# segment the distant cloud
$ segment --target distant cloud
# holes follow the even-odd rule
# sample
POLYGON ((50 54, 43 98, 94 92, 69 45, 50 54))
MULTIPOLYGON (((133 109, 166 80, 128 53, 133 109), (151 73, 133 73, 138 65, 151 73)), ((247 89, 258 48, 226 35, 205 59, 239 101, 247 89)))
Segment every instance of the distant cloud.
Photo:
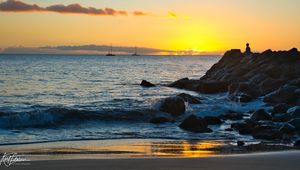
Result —
MULTIPOLYGON (((110 48, 110 46, 102 45, 80 45, 78 46, 56 46, 34 47, 10 47, 3 49, 2 53, 5 54, 106 54, 110 48)), ((173 53, 176 51, 159 49, 154 48, 138 47, 137 50, 138 53, 147 55, 156 54, 166 53, 168 54, 173 53)), ((115 46, 113 48, 114 53, 121 54, 131 54, 135 52, 135 47, 115 46)))
POLYGON ((79 4, 72 4, 70 5, 66 5, 68 6, 62 5, 55 5, 44 8, 47 11, 62 13, 73 13, 80 14, 97 15, 109 15, 113 16, 118 15, 127 15, 127 12, 122 10, 116 10, 111 8, 99 9, 93 8, 91 7, 87 8, 83 7, 79 4))
MULTIPOLYGON (((8 1, 1 2, 0 5, 0 11, 7 12, 54 12, 66 14, 84 14, 91 15, 108 16, 112 16, 121 15, 125 16, 128 15, 128 12, 123 10, 116 10, 112 8, 96 9, 98 8, 88 7, 84 7, 79 4, 75 4, 65 5, 59 4, 46 7, 41 7, 35 4, 27 4, 21 1, 15 0, 6 0, 8 1)), ((135 16, 143 16, 147 15, 147 13, 140 11, 134 11, 132 14, 135 16)))
POLYGON ((148 14, 141 11, 134 11, 133 14, 135 16, 143 16, 148 15, 148 14))
POLYGON ((175 18, 177 18, 177 14, 173 12, 169 12, 168 15, 169 16, 175 18))
POLYGON ((1 3, 0 4, 0 10, 3 11, 13 12, 30 11, 43 11, 43 8, 42 8, 35 4, 32 5, 24 3, 20 1, 14 0, 9 0, 5 1, 1 3))

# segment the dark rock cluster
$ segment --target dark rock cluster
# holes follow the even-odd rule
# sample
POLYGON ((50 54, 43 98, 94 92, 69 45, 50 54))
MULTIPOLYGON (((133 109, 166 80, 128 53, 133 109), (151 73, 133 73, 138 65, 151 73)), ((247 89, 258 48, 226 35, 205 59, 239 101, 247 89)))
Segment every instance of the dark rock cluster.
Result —
MULTIPOLYGON (((252 135, 254 138, 268 140, 290 140, 295 141, 294 146, 300 149, 300 141, 294 139, 300 136, 300 52, 295 48, 288 51, 274 51, 268 50, 262 53, 243 53, 239 50, 233 50, 226 52, 220 61, 216 64, 201 78, 197 80, 193 80, 186 78, 181 79, 170 84, 167 86, 182 89, 189 90, 201 93, 215 93, 228 92, 228 99, 238 102, 249 102, 255 99, 259 98, 274 108, 271 110, 258 109, 251 112, 245 113, 239 113, 234 111, 230 111, 217 117, 208 116, 203 118, 192 115, 183 120, 179 125, 181 129, 193 132, 202 133, 212 132, 208 125, 219 125, 226 121, 231 121, 231 128, 226 128, 225 131, 233 131, 235 130, 244 135, 252 135)), ((168 113, 174 117, 182 115, 185 111, 185 103, 194 104, 202 104, 201 100, 188 94, 183 93, 176 96, 165 99, 160 106, 158 110, 168 113)), ((164 117, 153 119, 151 123, 163 123, 173 121, 164 117)), ((244 141, 238 141, 237 146, 244 146, 244 141)))
POLYGON ((264 101, 273 104, 284 103, 294 105, 300 105, 300 52, 295 48, 288 51, 281 51, 275 52, 268 50, 262 53, 245 54, 238 50, 233 50, 226 52, 220 61, 216 64, 199 80, 191 80, 187 78, 182 79, 170 84, 169 86, 184 89, 205 93, 210 93, 229 92, 229 98, 235 101, 242 102, 248 102, 260 96, 266 96, 264 101))
POLYGON ((258 139, 275 140, 289 139, 296 136, 300 134, 300 106, 296 106, 291 108, 284 112, 280 113, 278 112, 274 114, 274 110, 278 109, 275 106, 272 112, 273 112, 273 115, 265 110, 261 109, 256 111, 251 115, 250 119, 246 119, 245 121, 231 124, 231 127, 236 130, 241 134, 248 135, 252 135, 253 137, 258 139))

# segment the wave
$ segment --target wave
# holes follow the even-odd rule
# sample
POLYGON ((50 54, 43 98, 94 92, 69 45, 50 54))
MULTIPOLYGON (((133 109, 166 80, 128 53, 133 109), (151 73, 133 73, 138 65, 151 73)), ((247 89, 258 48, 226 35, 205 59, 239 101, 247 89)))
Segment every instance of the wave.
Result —
POLYGON ((10 112, 0 111, 0 128, 43 128, 66 124, 76 124, 81 123, 85 121, 144 121, 142 122, 148 121, 153 117, 158 114, 164 114, 162 113, 151 109, 137 110, 120 110, 116 109, 112 110, 111 109, 107 110, 103 109, 96 111, 87 110, 62 107, 48 107, 40 106, 42 107, 35 108, 30 111, 10 112))

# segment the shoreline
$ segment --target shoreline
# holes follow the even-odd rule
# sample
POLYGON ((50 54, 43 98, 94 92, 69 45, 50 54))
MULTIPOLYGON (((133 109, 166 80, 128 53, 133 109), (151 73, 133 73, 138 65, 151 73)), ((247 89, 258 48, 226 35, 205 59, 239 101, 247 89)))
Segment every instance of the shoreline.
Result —
POLYGON ((203 169, 211 170, 218 169, 237 169, 250 170, 254 169, 259 170, 261 169, 264 170, 268 169, 273 170, 283 170, 281 169, 297 170, 300 165, 300 151, 285 151, 283 152, 261 153, 237 155, 218 156, 195 158, 146 158, 102 159, 75 159, 53 160, 48 160, 32 161, 21 164, 12 165, 8 167, 0 166, 0 170, 4 167, 4 169, 42 169, 46 170, 51 169, 61 169, 68 168, 76 170, 87 169, 103 169, 107 170, 114 169, 127 169, 138 170, 142 169, 146 170, 161 169, 166 169, 179 170, 184 169, 188 170, 203 169))
POLYGON ((252 154, 262 153, 263 154, 281 151, 281 152, 298 151, 296 148, 286 145, 281 144, 281 145, 264 142, 261 143, 249 142, 243 146, 239 146, 231 140, 180 140, 158 139, 117 139, 115 140, 93 140, 71 141, 41 143, 12 145, 6 145, 0 146, 0 153, 16 153, 24 156, 30 158, 30 160, 50 160, 73 159, 81 159, 85 158, 90 159, 117 159, 140 158, 194 158, 207 157, 252 154))

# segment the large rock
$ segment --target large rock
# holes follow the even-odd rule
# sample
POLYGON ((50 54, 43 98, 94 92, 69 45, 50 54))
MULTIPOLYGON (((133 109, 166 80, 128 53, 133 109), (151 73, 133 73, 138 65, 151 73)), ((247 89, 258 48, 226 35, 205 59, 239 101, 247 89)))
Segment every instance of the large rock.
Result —
POLYGON ((155 85, 150 82, 146 81, 147 80, 142 80, 141 84, 139 84, 143 87, 155 87, 155 85))
POLYGON ((230 87, 229 92, 230 96, 229 97, 235 101, 248 102, 260 96, 266 96, 264 101, 271 104, 285 103, 293 105, 300 104, 300 52, 296 49, 292 49, 288 51, 274 51, 268 50, 262 53, 254 53, 250 55, 246 55, 239 50, 234 49, 234 50, 227 51, 217 64, 213 65, 200 80, 190 80, 187 78, 179 80, 169 85, 171 87, 195 91, 203 93, 216 93, 228 91, 228 87, 230 87))
POLYGON ((174 97, 170 97, 163 100, 162 100, 160 105, 159 108, 160 111, 168 113, 174 116, 178 116, 184 113, 186 108, 185 109, 185 104, 184 100, 180 97, 176 97, 178 96, 174 97))
POLYGON ((191 104, 201 104, 201 103, 200 99, 197 98, 191 95, 184 93, 180 93, 182 94, 178 94, 177 96, 182 98, 185 102, 187 102, 191 104))
POLYGON ((257 89, 256 85, 255 84, 251 84, 247 82, 240 82, 242 83, 236 82, 238 83, 233 83, 229 86, 229 90, 230 98, 231 100, 239 102, 249 102, 257 97, 258 97, 259 94, 256 89, 257 89))
POLYGON ((238 123, 235 123, 231 124, 231 128, 232 128, 236 130, 241 134, 252 134, 254 129, 257 125, 257 123, 250 121, 246 122, 238 123))
POLYGON ((169 87, 173 87, 181 89, 183 89, 200 92, 203 93, 217 93, 224 92, 228 91, 228 82, 224 81, 209 81, 195 80, 191 80, 187 78, 184 78, 170 84, 169 87))
POLYGON ((297 87, 293 86, 285 86, 277 90, 276 91, 269 94, 264 98, 264 102, 273 103, 280 103, 295 104, 297 102, 298 98, 298 97, 295 92, 297 89, 297 87))
MULTIPOLYGON (((261 54, 255 53, 251 55, 245 55, 239 50, 232 50, 225 53, 221 60, 210 69, 201 79, 207 81, 225 81, 229 82, 230 86, 229 92, 230 98, 236 101, 238 100, 247 102, 254 98, 266 95, 273 92, 291 81, 298 79, 300 76, 300 54, 295 48, 288 51, 278 51, 278 52, 269 50, 262 53, 261 54)), ((278 97, 272 94, 273 99, 266 99, 267 102, 277 103, 281 102, 286 103, 282 98, 278 97)), ((279 95, 285 96, 287 100, 292 100, 289 95, 282 91, 279 95)))
POLYGON ((205 120, 201 118, 196 117, 195 115, 192 115, 190 116, 183 121, 179 126, 181 128, 188 131, 200 133, 205 133, 212 132, 212 130, 208 128, 208 126, 205 120))
POLYGON ((253 121, 267 120, 271 120, 272 118, 272 116, 267 112, 263 109, 260 109, 256 111, 251 115, 250 120, 253 121))
POLYGON ((219 125, 223 123, 223 122, 220 118, 211 116, 207 116, 205 117, 204 118, 204 119, 208 125, 219 125))
POLYGON ((289 109, 287 112, 289 114, 291 118, 300 118, 300 106, 296 106, 294 107, 289 109))

